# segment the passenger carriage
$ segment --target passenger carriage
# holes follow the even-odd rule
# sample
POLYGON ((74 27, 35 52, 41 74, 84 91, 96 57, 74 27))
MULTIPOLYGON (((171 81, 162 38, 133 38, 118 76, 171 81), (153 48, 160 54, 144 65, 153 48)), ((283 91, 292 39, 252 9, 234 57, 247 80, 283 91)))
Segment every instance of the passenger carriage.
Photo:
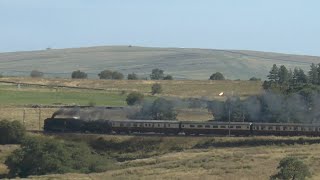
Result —
POLYGON ((181 122, 177 121, 173 121, 155 120, 122 120, 117 121, 113 120, 112 123, 112 130, 117 133, 147 133, 152 132, 157 133, 174 134, 178 134, 180 131, 180 126, 181 122))

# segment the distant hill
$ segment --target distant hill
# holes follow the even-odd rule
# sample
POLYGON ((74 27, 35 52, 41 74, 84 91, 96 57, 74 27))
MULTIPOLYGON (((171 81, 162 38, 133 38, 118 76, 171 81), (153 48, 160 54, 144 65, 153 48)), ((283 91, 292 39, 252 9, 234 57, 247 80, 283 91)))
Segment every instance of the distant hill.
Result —
POLYGON ((88 73, 90 78, 97 78, 97 74, 104 69, 117 70, 125 74, 134 72, 139 75, 147 77, 153 68, 159 68, 164 70, 166 74, 170 74, 179 79, 208 79, 211 74, 218 71, 224 74, 227 79, 248 79, 253 76, 264 79, 273 64, 282 64, 291 68, 296 67, 300 67, 308 71, 311 63, 320 63, 320 57, 263 52, 251 51, 229 50, 202 49, 182 48, 157 48, 126 46, 102 46, 100 47, 77 48, 63 49, 53 49, 38 51, 22 52, 0 53, 0 71, 3 75, 28 76, 31 70, 36 69, 45 72, 45 76, 56 77, 70 77, 71 72, 75 70, 82 70, 88 73))

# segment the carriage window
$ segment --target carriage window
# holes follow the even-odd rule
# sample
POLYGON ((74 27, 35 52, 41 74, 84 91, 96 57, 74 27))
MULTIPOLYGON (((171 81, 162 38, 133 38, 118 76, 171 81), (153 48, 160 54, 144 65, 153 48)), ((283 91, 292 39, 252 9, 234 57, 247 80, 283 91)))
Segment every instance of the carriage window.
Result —
POLYGON ((205 125, 205 128, 210 128, 210 125, 205 125))
POLYGON ((212 126, 212 128, 218 128, 218 126, 212 126))
POLYGON ((269 125, 268 130, 273 130, 273 128, 274 127, 270 126, 269 125))
POLYGON ((265 126, 261 126, 261 130, 265 130, 265 126))
POLYGON ((204 126, 200 125, 197 125, 198 128, 202 128, 204 126))
POLYGON ((158 127, 160 127, 160 124, 158 124, 158 127))
POLYGON ((233 128, 233 126, 229 126, 229 128, 233 128))
POLYGON ((305 131, 305 128, 303 127, 301 127, 301 131, 305 131))
POLYGON ((168 127, 170 127, 170 124, 168 124, 168 127))
POLYGON ((124 124, 122 123, 120 123, 120 127, 124 127, 124 124))
POLYGON ((298 127, 294 127, 294 130, 297 131, 298 131, 298 127))
POLYGON ((280 130, 280 127, 276 127, 276 130, 280 130))
POLYGON ((135 127, 137 127, 137 124, 135 123, 132 125, 135 127))
POLYGON ((181 126, 184 127, 184 125, 181 126))
POLYGON ((287 127, 283 127, 283 130, 287 130, 287 127))
POLYGON ((251 127, 247 126, 247 130, 248 129, 251 127))
POLYGON ((236 129, 241 129, 241 126, 236 126, 236 129))
POLYGON ((313 128, 309 127, 309 131, 313 131, 313 128))
POLYGON ((190 125, 190 127, 196 127, 194 125, 190 125))
POLYGON ((220 126, 220 128, 226 128, 226 126, 220 126))

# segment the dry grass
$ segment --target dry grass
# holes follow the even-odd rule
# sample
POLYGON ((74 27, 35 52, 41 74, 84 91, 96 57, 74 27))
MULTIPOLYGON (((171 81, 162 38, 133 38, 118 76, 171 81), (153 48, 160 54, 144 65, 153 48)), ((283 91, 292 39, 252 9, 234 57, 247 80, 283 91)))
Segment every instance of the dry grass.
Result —
MULTIPOLYGON (((320 154, 320 144, 304 145, 282 145, 247 147, 237 147, 229 148, 225 147, 204 149, 196 149, 190 148, 201 141, 210 140, 210 137, 181 137, 177 138, 171 137, 162 138, 161 144, 159 151, 163 150, 164 146, 184 146, 185 150, 178 152, 173 152, 155 156, 149 158, 126 161, 118 164, 122 168, 117 170, 112 170, 102 173, 95 173, 87 175, 76 174, 56 175, 51 175, 35 177, 30 177, 33 179, 228 179, 232 180, 237 179, 241 179, 245 180, 250 179, 254 180, 259 179, 268 179, 270 175, 274 174, 281 158, 288 156, 295 156, 301 159, 310 167, 313 176, 312 179, 320 179, 320 164, 319 160, 320 154)), ((129 136, 115 137, 109 136, 104 138, 110 138, 119 141, 124 141, 133 138, 129 136)), ((215 138, 219 141, 236 141, 250 138, 215 138)), ((262 139, 299 139, 296 137, 291 138, 281 137, 258 137, 262 139)))

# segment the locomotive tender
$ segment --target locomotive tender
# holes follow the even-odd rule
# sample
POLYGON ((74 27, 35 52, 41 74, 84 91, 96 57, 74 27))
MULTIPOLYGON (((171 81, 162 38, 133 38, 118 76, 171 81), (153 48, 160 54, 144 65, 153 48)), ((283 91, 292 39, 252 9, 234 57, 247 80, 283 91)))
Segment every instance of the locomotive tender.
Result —
POLYGON ((80 119, 66 118, 49 118, 45 120, 44 131, 76 132, 105 133, 114 133, 118 134, 123 133, 151 133, 172 134, 176 135, 180 134, 191 135, 226 135, 230 134, 236 136, 261 135, 275 135, 282 136, 280 135, 293 136, 301 135, 312 136, 320 136, 320 124, 308 124, 286 123, 262 123, 240 122, 233 122, 199 121, 186 121, 164 120, 100 120, 96 122, 94 121, 84 121, 80 119))

